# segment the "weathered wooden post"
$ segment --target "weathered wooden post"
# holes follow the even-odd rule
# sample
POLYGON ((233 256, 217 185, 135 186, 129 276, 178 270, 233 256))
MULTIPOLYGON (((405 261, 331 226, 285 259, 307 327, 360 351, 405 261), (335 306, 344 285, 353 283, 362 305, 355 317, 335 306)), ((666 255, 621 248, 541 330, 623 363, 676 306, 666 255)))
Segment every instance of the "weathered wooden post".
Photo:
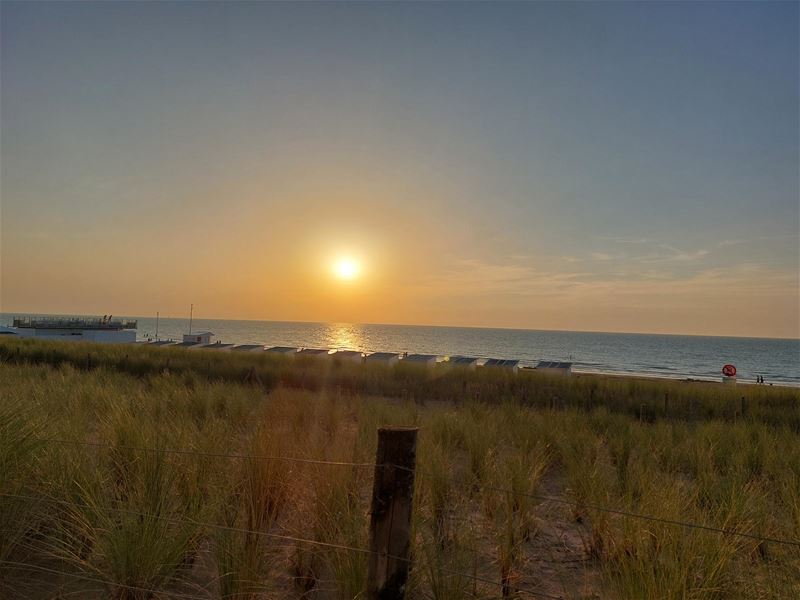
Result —
POLYGON ((370 533, 370 552, 367 585, 367 599, 372 600, 400 600, 404 598, 410 562, 410 535, 415 472, 417 428, 392 428, 379 428, 371 510, 370 533))

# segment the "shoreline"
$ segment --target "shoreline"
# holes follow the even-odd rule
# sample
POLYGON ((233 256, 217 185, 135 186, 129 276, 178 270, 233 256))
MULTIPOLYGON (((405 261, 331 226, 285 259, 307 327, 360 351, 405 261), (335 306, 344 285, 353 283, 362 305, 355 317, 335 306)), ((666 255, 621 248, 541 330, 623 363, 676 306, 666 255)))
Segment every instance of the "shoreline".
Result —
MULTIPOLYGON (((703 376, 691 376, 687 375, 673 376, 653 374, 637 372, 635 373, 573 370, 573 376, 588 377, 598 377, 628 380, 633 379, 660 382, 699 383, 707 384, 726 385, 721 380, 703 376)), ((763 384, 757 384, 754 380, 746 379, 737 379, 736 385, 753 386, 776 387, 794 389, 800 390, 800 382, 788 382, 776 381, 763 384)))

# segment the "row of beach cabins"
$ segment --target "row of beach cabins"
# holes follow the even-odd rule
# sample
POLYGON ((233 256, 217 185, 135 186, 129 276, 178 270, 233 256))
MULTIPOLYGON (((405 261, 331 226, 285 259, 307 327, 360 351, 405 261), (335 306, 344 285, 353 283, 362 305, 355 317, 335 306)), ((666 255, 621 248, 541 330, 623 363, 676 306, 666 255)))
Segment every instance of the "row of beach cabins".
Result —
MULTIPOLYGON (((256 344, 236 344, 210 341, 214 334, 210 332, 183 334, 183 341, 167 340, 145 341, 140 343, 150 346, 180 348, 191 350, 198 350, 224 352, 263 352, 290 357, 312 357, 348 361, 357 363, 394 365, 400 362, 432 368, 441 363, 471 369, 482 367, 503 369, 515 372, 529 368, 521 366, 521 361, 513 359, 483 358, 463 356, 444 356, 428 354, 415 354, 392 352, 376 352, 366 353, 354 350, 332 350, 317 348, 307 348, 276 346, 272 347, 256 344)), ((553 374, 568 375, 572 374, 572 363, 557 361, 539 361, 535 369, 553 374)))

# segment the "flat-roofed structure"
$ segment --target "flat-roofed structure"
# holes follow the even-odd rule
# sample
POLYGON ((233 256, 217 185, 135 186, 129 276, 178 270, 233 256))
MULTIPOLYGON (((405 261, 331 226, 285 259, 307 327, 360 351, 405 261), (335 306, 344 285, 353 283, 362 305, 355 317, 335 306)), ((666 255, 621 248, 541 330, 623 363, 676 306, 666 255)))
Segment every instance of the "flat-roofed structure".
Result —
POLYGON ((276 354, 289 357, 293 357, 298 353, 299 349, 295 347, 285 347, 277 346, 275 347, 271 347, 265 350, 266 353, 276 354))
POLYGON ((265 350, 264 345, 256 344, 244 344, 235 346, 230 350, 233 352, 261 352, 265 350))
POLYGON ((438 357, 437 355, 421 354, 409 354, 403 358, 403 364, 414 364, 422 366, 434 367, 437 363, 438 357))
POLYGON ((398 363, 400 359, 400 353, 382 352, 376 352, 366 355, 365 362, 369 364, 377 364, 394 365, 398 363))
POLYGON ((569 376, 572 372, 572 367, 573 363, 569 362, 555 361, 539 361, 535 370, 551 374, 555 374, 569 376))
POLYGON ((212 343, 203 345, 198 349, 207 350, 211 350, 227 352, 231 351, 235 344, 229 343, 224 343, 219 341, 212 343))
POLYGON ((165 346, 174 345, 178 343, 174 340, 155 340, 157 341, 153 341, 147 342, 148 347, 149 346, 159 346, 157 347, 165 346))
POLYGON ((474 357, 458 356, 451 356, 447 362, 450 365, 464 368, 473 369, 477 367, 479 359, 474 357))
POLYGON ((326 349, 312 348, 303 348, 298 352, 298 356, 308 357, 325 358, 330 356, 330 351, 326 349))
POLYGON ((364 355, 362 352, 353 350, 338 350, 331 356, 335 359, 343 360, 358 363, 362 363, 364 359, 364 355))
POLYGON ((211 338, 215 335, 211 332, 207 331, 202 331, 200 332, 183 334, 183 342, 190 342, 202 344, 206 345, 211 343, 211 338))
POLYGON ((482 366, 490 368, 498 368, 511 370, 515 372, 519 370, 519 360, 511 359, 488 359, 482 366))
POLYGON ((192 348, 201 346, 202 344, 197 342, 191 341, 185 341, 178 343, 174 344, 174 347, 187 348, 192 348))

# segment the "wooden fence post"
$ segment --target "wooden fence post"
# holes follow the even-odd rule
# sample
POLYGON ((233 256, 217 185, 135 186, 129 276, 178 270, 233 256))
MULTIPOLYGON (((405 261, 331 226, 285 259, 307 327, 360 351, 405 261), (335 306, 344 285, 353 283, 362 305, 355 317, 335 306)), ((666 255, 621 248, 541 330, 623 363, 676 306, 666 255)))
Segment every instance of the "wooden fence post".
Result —
POLYGON ((370 522, 370 552, 367 583, 367 599, 372 600, 402 600, 404 596, 410 563, 410 535, 415 472, 417 428, 379 428, 370 522))

